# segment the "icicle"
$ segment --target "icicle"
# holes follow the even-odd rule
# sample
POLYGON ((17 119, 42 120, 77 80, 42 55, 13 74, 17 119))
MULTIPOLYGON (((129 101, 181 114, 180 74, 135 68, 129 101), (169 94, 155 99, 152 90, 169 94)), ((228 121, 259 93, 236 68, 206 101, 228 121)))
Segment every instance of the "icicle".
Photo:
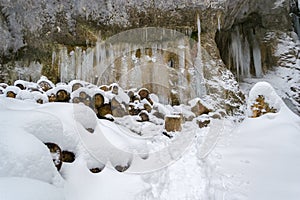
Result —
POLYGON ((261 77, 262 75, 262 70, 261 57, 261 53, 259 45, 255 37, 253 37, 253 55, 255 71, 256 77, 261 77))
POLYGON ((206 93, 205 82, 203 72, 202 54, 201 47, 201 26, 200 17, 198 13, 197 17, 197 21, 198 37, 198 41, 197 46, 198 48, 196 60, 196 66, 197 70, 195 76, 196 74, 196 81, 195 79, 196 85, 195 89, 196 91, 196 95, 200 97, 204 97, 206 93))
POLYGON ((241 38, 238 27, 235 27, 235 31, 233 33, 232 31, 231 38, 232 41, 231 46, 231 53, 234 63, 233 63, 236 69, 236 72, 238 79, 243 77, 247 77, 250 76, 250 48, 247 39, 245 39, 244 43, 242 43, 241 38))
POLYGON ((245 38, 243 52, 243 63, 242 68, 244 69, 243 72, 245 73, 241 74, 245 77, 250 77, 250 58, 251 60, 250 53, 250 48, 247 38, 245 38))
POLYGON ((222 30, 221 29, 220 15, 218 15, 218 31, 222 30))
POLYGON ((293 18, 295 19, 293 19, 296 35, 297 33, 299 40, 300 38, 300 19, 297 15, 293 14, 293 18))

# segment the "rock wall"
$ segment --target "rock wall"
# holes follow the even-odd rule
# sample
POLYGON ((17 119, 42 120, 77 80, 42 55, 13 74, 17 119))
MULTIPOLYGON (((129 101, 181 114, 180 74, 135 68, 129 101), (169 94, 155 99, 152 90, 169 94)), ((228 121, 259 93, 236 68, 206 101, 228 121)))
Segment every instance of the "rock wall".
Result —
POLYGON ((216 33, 216 40, 221 53, 221 56, 226 66, 234 72, 239 79, 246 77, 260 77, 266 71, 276 65, 277 67, 279 58, 275 54, 276 47, 278 43, 279 38, 273 37, 270 40, 270 35, 281 32, 289 32, 293 31, 292 20, 290 13, 290 6, 289 1, 258 0, 254 1, 249 0, 243 1, 228 0, 227 3, 224 19, 224 23, 221 30, 216 33))
POLYGON ((177 0, 164 1, 158 0, 122 0, 118 1, 106 0, 99 1, 93 0, 73 0, 64 1, 56 0, 42 1, 32 0, 24 1, 20 0, 12 1, 0 0, 0 82, 12 82, 19 78, 26 80, 37 80, 40 74, 46 75, 54 82, 60 82, 62 71, 59 66, 72 52, 80 54, 90 52, 97 47, 97 42, 106 40, 114 35, 127 30, 144 27, 161 27, 176 30, 197 41, 198 39, 197 14, 201 21, 201 43, 203 50, 202 57, 204 77, 206 81, 207 98, 215 103, 216 108, 225 108, 229 113, 239 109, 243 103, 243 96, 240 92, 235 78, 227 68, 236 74, 238 79, 248 76, 259 76, 271 67, 278 64, 279 59, 274 52, 278 41, 276 37, 269 37, 275 32, 288 32, 292 30, 292 20, 289 14, 290 3, 286 0, 282 1, 262 0, 213 0, 199 1, 187 0, 183 1, 177 0))

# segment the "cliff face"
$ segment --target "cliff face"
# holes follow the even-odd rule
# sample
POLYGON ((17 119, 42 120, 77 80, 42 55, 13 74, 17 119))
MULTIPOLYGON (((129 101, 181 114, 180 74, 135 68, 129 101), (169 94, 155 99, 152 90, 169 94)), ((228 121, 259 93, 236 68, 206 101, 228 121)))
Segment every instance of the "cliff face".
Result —
POLYGON ((239 79, 252 76, 260 77, 265 72, 272 67, 278 65, 278 57, 275 56, 275 51, 280 34, 292 31, 292 19, 289 14, 290 6, 289 1, 264 1, 260 0, 254 1, 237 1, 229 0, 227 6, 224 17, 224 23, 222 27, 222 30, 217 33, 216 40, 221 53, 221 56, 227 67, 231 69, 236 74, 239 79))
MULTIPOLYGON (((116 1, 106 0, 100 1, 90 0, 62 1, 56 0, 42 1, 12 1, 0 0, 0 35, 1 39, 0 52, 0 81, 13 81, 19 78, 27 80, 36 79, 42 74, 48 76, 53 82, 68 81, 64 74, 69 74, 70 69, 80 66, 80 70, 87 71, 88 65, 90 69, 109 66, 101 66, 99 50, 99 43, 108 40, 113 36, 128 30, 145 27, 158 27, 172 29, 183 33, 187 38, 196 39, 194 45, 188 45, 189 51, 195 51, 198 35, 197 14, 201 22, 201 44, 202 48, 201 61, 203 65, 203 75, 206 80, 205 84, 208 96, 219 105, 229 104, 227 110, 240 107, 243 101, 242 96, 239 91, 238 85, 229 69, 240 79, 253 76, 260 76, 268 69, 283 62, 275 52, 279 39, 284 32, 289 34, 292 29, 292 20, 289 14, 290 3, 286 0, 278 1, 264 0, 240 0, 198 1, 188 0, 184 1, 174 0, 169 1, 151 0, 142 1, 136 0, 124 0, 116 1), (88 62, 88 55, 92 56, 88 62), (68 69, 64 68, 67 64, 68 69)), ((162 64, 178 64, 179 69, 181 55, 175 55, 163 52, 162 64)), ((120 66, 113 69, 119 71, 113 76, 111 72, 107 74, 115 77, 111 81, 120 81, 121 60, 116 59, 113 66, 120 66)), ((126 51, 138 55, 138 46, 126 51)), ((102 52, 109 52, 111 48, 107 47, 102 52)), ((195 62, 196 53, 190 57, 195 62)), ((75 75, 71 78, 83 78, 75 75)), ((189 69, 185 63, 183 68, 189 69)), ((148 54, 146 49, 144 56, 148 54)), ((185 79, 189 80, 188 74, 185 79)), ((106 57, 110 53, 105 53, 106 57)))

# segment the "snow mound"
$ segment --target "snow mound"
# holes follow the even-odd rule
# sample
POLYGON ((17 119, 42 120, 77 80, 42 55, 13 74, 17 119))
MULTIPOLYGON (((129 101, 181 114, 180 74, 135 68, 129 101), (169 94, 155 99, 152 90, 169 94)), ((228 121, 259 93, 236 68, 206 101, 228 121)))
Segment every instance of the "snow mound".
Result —
POLYGON ((33 95, 30 91, 26 90, 22 90, 20 91, 19 91, 18 95, 17 93, 16 99, 25 100, 32 100, 33 99, 33 95))
POLYGON ((32 135, 28 134, 23 130, 19 128, 11 127, 6 127, 1 134, 0 147, 0 155, 1 159, 0 166, 0 177, 25 177, 35 179, 53 184, 61 184, 62 179, 61 178, 53 164, 51 156, 49 151, 45 145, 39 140, 32 135))
POLYGON ((257 82, 252 88, 249 93, 249 96, 247 106, 247 110, 248 116, 252 116, 253 114, 251 107, 255 102, 259 95, 263 95, 265 97, 265 101, 268 103, 279 112, 283 107, 287 109, 286 105, 285 104, 281 98, 278 95, 274 89, 269 83, 265 82, 257 82))

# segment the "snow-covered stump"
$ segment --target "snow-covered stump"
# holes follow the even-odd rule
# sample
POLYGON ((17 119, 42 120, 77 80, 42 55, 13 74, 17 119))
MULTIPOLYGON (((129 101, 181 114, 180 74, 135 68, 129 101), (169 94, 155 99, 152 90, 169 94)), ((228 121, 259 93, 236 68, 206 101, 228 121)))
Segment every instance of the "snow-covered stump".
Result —
POLYGON ((166 115, 165 118, 165 130, 168 132, 172 132, 181 131, 182 129, 181 125, 182 121, 182 119, 180 115, 166 115))
POLYGON ((57 169, 59 171, 62 165, 62 153, 61 149, 57 144, 53 143, 45 143, 45 145, 49 148, 53 161, 53 162, 57 169))

